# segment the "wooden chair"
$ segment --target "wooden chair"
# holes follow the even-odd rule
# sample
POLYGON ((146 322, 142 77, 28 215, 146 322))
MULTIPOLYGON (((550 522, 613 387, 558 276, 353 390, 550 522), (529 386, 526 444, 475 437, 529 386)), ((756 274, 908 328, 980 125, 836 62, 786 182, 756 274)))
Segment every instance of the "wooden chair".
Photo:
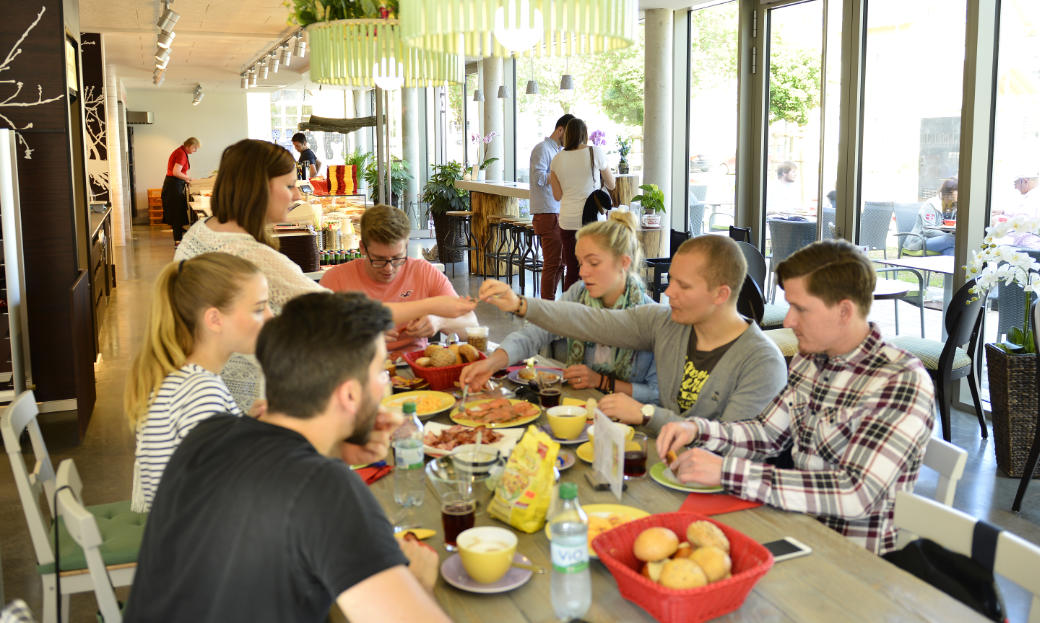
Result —
MULTIPOLYGON (((900 529, 899 543, 904 544, 916 536, 925 537, 952 551, 970 557, 977 519, 963 512, 907 491, 897 491, 894 518, 895 526, 900 529)), ((998 535, 993 559, 993 571, 1012 581, 1033 594, 1028 621, 1032 623, 1040 623, 1040 568, 1040 548, 1003 529, 998 535)))
MULTIPOLYGON (((0 431, 9 459, 37 561, 37 571, 41 577, 43 604, 43 623, 57 623, 57 592, 55 555, 53 545, 53 524, 49 518, 55 516, 53 505, 56 477, 37 421, 38 409, 33 393, 28 391, 19 395, 0 415, 0 431), (28 471, 21 451, 20 436, 27 430, 36 462, 32 471, 28 471), (42 494, 47 500, 47 515, 38 500, 42 494)), ((147 515, 131 512, 127 501, 87 507, 96 519, 103 538, 101 553, 110 570, 112 582, 117 586, 129 586, 132 582, 147 515)), ((67 619, 70 594, 93 591, 94 585, 89 575, 83 551, 59 524, 62 611, 67 619)))
POLYGON ((934 497, 936 501, 948 506, 952 506, 958 481, 963 475, 966 463, 967 455, 966 451, 948 442, 933 437, 929 439, 923 459, 923 465, 937 472, 938 478, 934 497))
POLYGON ((975 280, 969 280, 953 295, 945 314, 945 325, 948 336, 945 342, 941 342, 908 336, 898 336, 891 339, 890 343, 911 353, 920 359, 928 370, 934 383, 936 397, 938 401, 943 438, 947 441, 951 440, 950 416, 952 397, 952 380, 967 377, 983 439, 989 437, 979 396, 975 359, 978 355, 979 335, 981 326, 983 297, 974 295, 970 290, 975 285, 975 280))
MULTIPOLYGON (((72 459, 65 459, 58 467, 56 480, 57 494, 57 514, 71 537, 83 550, 100 613, 100 620, 104 623, 120 623, 122 619, 119 605, 114 592, 112 581, 100 551, 103 540, 96 518, 81 502, 82 482, 72 459)), ((66 545, 59 542, 59 546, 66 545)))
MULTIPOLYGON (((1038 409, 1038 419, 1035 428, 1035 435, 1012 507, 1012 511, 1019 511, 1023 497, 1035 471, 1040 455, 1040 409, 1038 409)), ((1034 303, 1032 308, 1033 336, 1037 352, 1040 353, 1040 303, 1034 303)), ((1040 366, 1037 366, 1037 387, 1040 387, 1040 366)))

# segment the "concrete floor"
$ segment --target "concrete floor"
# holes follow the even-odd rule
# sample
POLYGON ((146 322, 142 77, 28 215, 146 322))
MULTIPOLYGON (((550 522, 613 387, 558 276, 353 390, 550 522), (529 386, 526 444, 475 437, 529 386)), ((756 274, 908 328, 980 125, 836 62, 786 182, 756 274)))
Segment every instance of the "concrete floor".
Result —
MULTIPOLYGON (((101 338, 101 355, 96 366, 98 401, 84 440, 78 445, 75 439, 75 418, 73 413, 47 414, 41 417, 44 434, 55 467, 64 458, 74 458, 85 485, 85 503, 94 504, 124 499, 130 496, 134 440, 122 410, 122 393, 129 362, 143 335, 146 305, 150 298, 152 281, 162 266, 172 258, 173 245, 168 231, 137 226, 126 246, 116 248, 118 282, 105 313, 101 338)), ((969 453, 967 468, 955 498, 955 507, 1003 527, 1040 545, 1040 483, 1034 483, 1019 514, 1009 512, 1018 481, 998 474, 991 441, 981 439, 975 416, 957 411, 953 415, 953 441, 969 453)), ((40 610, 40 585, 26 525, 7 459, 0 462, 0 557, 3 569, 3 597, 25 599, 37 614, 40 610)), ((498 341, 509 332, 520 328, 523 322, 482 303, 477 310, 479 320, 490 327, 491 339, 498 341)), ((1020 589, 1002 582, 1012 621, 1024 621, 1030 598, 1020 589)), ((92 594, 73 596, 70 621, 77 622, 95 621, 92 594)), ((463 264, 458 264, 452 280, 459 294, 476 294, 482 279, 466 275, 463 264)), ((934 488, 935 475, 923 473, 917 490, 929 496, 934 488)), ((884 332, 891 333, 884 310, 891 310, 891 304, 880 305, 876 311, 884 332)), ((913 308, 905 307, 903 320, 914 330, 918 329, 913 308)), ((428 248, 434 243, 429 239, 415 239, 410 246, 428 248)), ((124 598, 128 589, 119 589, 118 594, 124 598)), ((531 294, 530 279, 526 291, 531 294)))

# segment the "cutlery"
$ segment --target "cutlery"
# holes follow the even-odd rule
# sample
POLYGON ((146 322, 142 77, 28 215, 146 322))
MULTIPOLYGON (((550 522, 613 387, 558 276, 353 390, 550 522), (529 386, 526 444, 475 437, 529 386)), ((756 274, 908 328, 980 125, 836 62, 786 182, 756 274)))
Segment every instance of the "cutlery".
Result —
POLYGON ((517 568, 525 569, 537 574, 544 574, 545 570, 543 568, 528 564, 516 561, 514 561, 511 566, 517 568))

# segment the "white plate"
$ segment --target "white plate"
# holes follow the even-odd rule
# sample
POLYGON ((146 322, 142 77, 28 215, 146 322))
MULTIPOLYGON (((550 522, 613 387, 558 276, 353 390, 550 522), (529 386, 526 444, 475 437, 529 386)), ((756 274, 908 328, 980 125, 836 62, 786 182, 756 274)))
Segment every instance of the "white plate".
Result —
MULTIPOLYGON (((462 565, 460 555, 456 553, 444 560, 441 566, 441 575, 447 583, 460 589, 471 592, 489 594, 506 592, 515 589, 529 581, 533 574, 530 570, 513 567, 501 578, 497 582, 486 584, 479 583, 471 578, 462 565)), ((532 561, 518 551, 514 556, 514 561, 530 565, 532 561)))
MULTIPOLYGON (((501 456, 505 457, 509 455, 513 448, 523 435, 525 428, 499 428, 493 430, 503 436, 497 442, 490 444, 482 444, 489 447, 498 449, 501 456)), ((437 422, 424 422, 424 432, 429 431, 438 434, 454 425, 445 424, 437 422)), ((443 450, 424 445, 424 451, 428 456, 435 457, 439 457, 447 455, 450 451, 443 450)))
POLYGON ((567 450, 560 449, 557 456, 556 467, 561 471, 567 470, 575 464, 576 458, 572 452, 567 450))

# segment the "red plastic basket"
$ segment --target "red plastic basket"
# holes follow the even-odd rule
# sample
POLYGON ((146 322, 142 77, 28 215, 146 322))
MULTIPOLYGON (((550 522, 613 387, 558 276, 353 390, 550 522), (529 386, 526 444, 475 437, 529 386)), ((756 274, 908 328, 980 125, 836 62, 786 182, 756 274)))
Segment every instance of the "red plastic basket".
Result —
POLYGON ((733 611, 741 606, 754 585, 773 566, 773 557, 763 546, 735 529, 699 514, 678 512, 657 514, 623 524, 596 537, 592 543, 593 548, 615 578, 622 596, 641 607, 661 623, 680 622, 694 623, 709 620, 733 611), (729 539, 732 564, 732 576, 696 589, 675 590, 667 588, 641 575, 642 562, 635 557, 632 547, 637 536, 648 527, 663 526, 674 531, 684 542, 687 526, 696 520, 707 520, 718 526, 729 539))
MULTIPOLYGON (((415 376, 422 378, 429 382, 431 390, 454 389, 455 382, 459 379, 462 370, 468 363, 439 367, 423 367, 416 364, 417 359, 424 356, 423 351, 416 351, 403 354, 404 358, 411 368, 415 376)), ((486 359, 485 355, 478 351, 479 360, 486 359)))

